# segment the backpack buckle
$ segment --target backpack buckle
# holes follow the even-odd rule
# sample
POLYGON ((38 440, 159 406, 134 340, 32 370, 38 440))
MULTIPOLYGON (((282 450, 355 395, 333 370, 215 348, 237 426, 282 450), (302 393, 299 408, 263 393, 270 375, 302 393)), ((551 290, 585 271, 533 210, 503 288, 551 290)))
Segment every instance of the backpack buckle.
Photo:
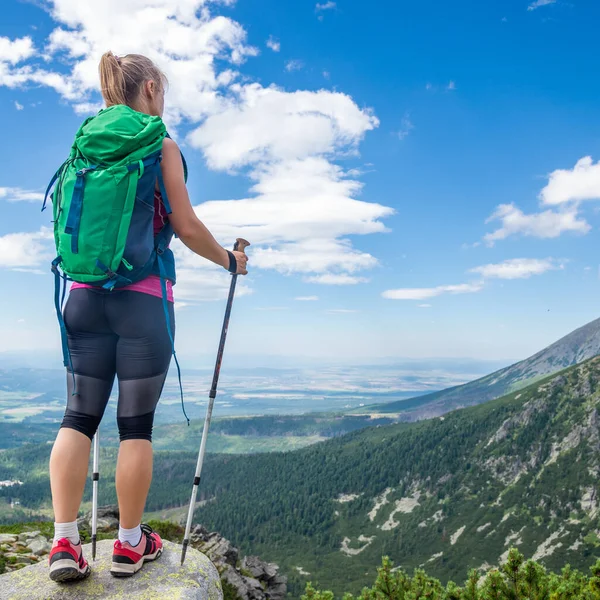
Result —
POLYGON ((94 166, 89 167, 81 169, 80 170, 76 172, 76 176, 79 177, 83 177, 89 172, 94 170, 98 167, 94 165, 94 166))

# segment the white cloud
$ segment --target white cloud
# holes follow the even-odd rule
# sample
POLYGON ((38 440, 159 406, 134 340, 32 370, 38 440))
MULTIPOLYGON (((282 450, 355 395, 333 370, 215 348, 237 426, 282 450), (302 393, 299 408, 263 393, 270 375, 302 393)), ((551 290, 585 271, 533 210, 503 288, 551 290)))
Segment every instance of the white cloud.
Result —
MULTIPOLYGON (((14 268, 9 269, 15 272, 21 272, 30 274, 41 275, 47 275, 48 273, 48 269, 46 270, 42 270, 38 268, 37 268, 16 267, 14 268)), ((50 254, 47 255, 50 256, 50 254)))
MULTIPOLYGON (((30 82, 52 87, 68 101, 86 103, 98 89, 97 66, 100 56, 109 48, 119 54, 137 52, 147 55, 169 74, 169 118, 172 123, 184 118, 198 120, 219 106, 222 101, 218 91, 228 85, 236 76, 235 71, 227 69, 217 74, 216 60, 221 59, 236 65, 258 52, 246 44, 246 32, 240 24, 224 16, 213 16, 208 9, 209 4, 219 4, 202 0, 98 0, 91 11, 87 4, 74 0, 51 0, 49 9, 52 16, 59 25, 50 34, 43 57, 44 66, 30 65, 7 72, 0 67, 0 84, 12 87, 30 82), (71 70, 48 71, 45 65, 53 60, 66 62, 71 70)), ((14 61, 32 57, 34 53, 30 38, 0 43, 0 57, 8 53, 14 61), (10 43, 12 48, 4 49, 10 43)))
MULTIPOLYGON (((175 289, 175 295, 178 301, 188 304, 193 302, 219 300, 227 298, 232 276, 222 268, 200 257, 192 252, 178 240, 174 240, 172 246, 177 262, 177 283, 175 289)), ((246 278, 240 278, 236 290, 236 297, 252 294, 252 290, 248 287, 246 278)))
POLYGON ((280 42, 271 36, 270 36, 266 43, 267 47, 271 49, 272 51, 276 52, 280 52, 281 46, 280 42))
MULTIPOLYGON (((449 285, 426 288, 405 288, 385 291, 382 295, 384 298, 398 300, 425 300, 447 294, 463 294, 480 292, 484 288, 486 279, 523 279, 549 271, 564 268, 564 261, 559 261, 551 258, 545 259, 526 259, 510 259, 497 264, 490 264, 470 269, 470 273, 481 275, 480 281, 456 285, 449 285)), ((431 304, 420 304, 419 308, 430 308, 431 304)))
POLYGON ((455 81, 450 81, 448 84, 446 89, 449 91, 453 91, 456 90, 456 85, 455 81))
POLYGON ((550 174, 548 183, 541 192, 540 199, 545 205, 558 205, 566 203, 600 199, 600 161, 594 164, 593 159, 589 156, 579 159, 573 169, 558 169, 550 174))
POLYGON ((414 126, 411 120, 409 113, 405 113, 402 119, 400 128, 397 134, 400 140, 404 140, 410 133, 414 128, 414 126))
POLYGON ((548 271, 564 268, 564 261, 558 261, 552 258, 544 259, 526 259, 523 258, 507 260, 501 263, 484 265, 470 270, 470 272, 479 274, 486 279, 494 278, 503 279, 524 279, 529 278, 534 275, 542 274, 548 271))
POLYGON ((342 169, 323 158, 306 158, 272 163, 267 167, 255 170, 252 175, 257 181, 252 190, 256 196, 244 200, 207 202, 195 208, 197 213, 218 238, 227 241, 242 236, 252 241, 252 264, 281 261, 283 272, 290 272, 284 265, 288 262, 299 270, 307 262, 314 265, 337 264, 348 268, 372 268, 377 260, 367 254, 354 250, 350 244, 338 239, 351 234, 367 234, 387 231, 380 219, 393 214, 393 210, 384 206, 352 199, 361 189, 361 183, 347 177, 342 169))
POLYGON ((231 239, 237 233, 253 240, 252 265, 285 273, 318 273, 310 281, 331 284, 359 283, 365 279, 349 275, 357 270, 373 268, 378 262, 370 255, 353 249, 343 236, 387 231, 380 219, 393 214, 393 209, 354 199, 363 185, 329 159, 331 155, 352 153, 365 133, 379 124, 370 111, 362 110, 346 95, 327 91, 287 93, 275 87, 265 88, 256 83, 236 88, 236 101, 221 113, 210 117, 188 137, 192 146, 201 147, 211 168, 226 170, 251 166, 250 176, 256 182, 251 190, 256 196, 244 200, 206 203, 196 209, 199 215, 212 229, 231 239))
POLYGON ((33 269, 40 266, 46 261, 48 264, 48 269, 53 256, 53 248, 50 242, 52 241, 52 232, 47 228, 43 228, 36 232, 29 232, 11 233, 0 237, 0 268, 6 268, 14 270, 33 269))
MULTIPOLYGON (((0 43, 0 86, 25 87, 29 84, 50 87, 82 114, 94 113, 99 107, 97 68, 100 55, 109 49, 120 55, 135 51, 151 57, 167 74, 170 82, 165 119, 170 125, 192 130, 186 140, 202 152, 210 169, 243 172, 252 182, 248 199, 206 202, 195 210, 225 246, 241 234, 252 241, 252 266, 292 274, 323 284, 356 284, 367 280, 357 272, 375 267, 378 259, 353 247, 348 237, 387 231, 381 220, 394 213, 389 207, 356 199, 363 187, 355 170, 336 165, 335 160, 354 156, 365 134, 380 124, 374 115, 343 93, 326 91, 284 91, 273 86, 265 87, 240 77, 236 67, 258 51, 246 42, 246 30, 233 19, 214 14, 219 4, 234 4, 232 0, 96 0, 93 11, 79 0, 48 0, 49 11, 57 26, 37 51, 28 37, 0 43)), ((225 296, 230 276, 192 258, 179 244, 175 245, 180 264, 177 290, 182 302, 225 296)), ((240 293, 250 293, 241 282, 240 293)), ((325 2, 321 10, 334 8, 325 2)))
POLYGON ((430 308, 433 306, 430 304, 419 304, 418 307, 421 308, 430 308))
POLYGON ((35 53, 33 42, 30 37, 19 38, 12 40, 6 37, 0 37, 0 63, 8 63, 12 65, 15 65, 32 57, 35 53))
POLYGON ((14 104, 17 111, 21 111, 24 110, 24 106, 17 101, 16 100, 14 104))
POLYGON ((316 92, 306 91, 286 92, 274 86, 266 88, 257 83, 233 88, 235 96, 231 103, 220 112, 211 116, 189 136, 190 144, 203 150, 211 168, 226 169, 257 163, 330 154, 354 149, 365 133, 377 127, 380 123, 369 110, 359 108, 350 97, 342 93, 323 90, 316 92))
POLYGON ((93 115, 100 111, 102 107, 102 103, 86 102, 82 102, 74 105, 74 109, 77 114, 84 116, 93 115))
POLYGON ((322 11, 335 9, 337 5, 336 2, 329 0, 329 1, 322 3, 317 3, 316 6, 316 10, 317 12, 322 11))
POLYGON ((362 283, 367 283, 369 280, 363 277, 358 277, 345 274, 323 274, 325 275, 313 276, 305 278, 305 281, 309 283, 314 283, 328 285, 354 285, 362 283))
POLYGON ((19 64, 33 57, 36 53, 32 39, 30 37, 18 38, 12 40, 6 37, 0 37, 0 87, 3 86, 10 88, 14 88, 23 85, 29 81, 33 81, 34 77, 41 77, 40 72, 28 65, 19 64))
MULTIPOLYGON (((274 269, 284 274, 301 274, 316 273, 321 274, 316 278, 309 278, 309 282, 338 283, 345 282, 345 278, 349 273, 372 268, 377 265, 377 260, 369 254, 352 249, 349 242, 344 240, 324 239, 313 238, 291 242, 284 242, 276 248, 266 247, 256 248, 252 255, 252 265, 265 269, 274 269)), ((354 282, 358 282, 357 278, 352 278, 354 282)))
POLYGON ((305 296, 303 297, 296 297, 295 300, 298 301, 318 301, 320 297, 316 296, 305 296))
POLYGON ((556 3, 558 1, 556 0, 536 0, 528 6, 528 11, 532 11, 537 9, 541 7, 556 3))
POLYGON ((537 213, 527 214, 513 204, 501 204, 485 223, 500 221, 502 226, 495 231, 484 236, 484 240, 491 246, 497 241, 513 235, 519 235, 543 238, 555 238, 566 232, 571 232, 584 235, 591 231, 591 225, 579 214, 580 202, 592 200, 600 200, 600 162, 594 163, 590 155, 579 159, 573 169, 557 169, 548 175, 548 182, 538 195, 543 206, 552 206, 558 208, 543 210, 537 213))
POLYGON ((407 288, 385 291, 382 295, 384 298, 398 300, 423 300, 447 294, 463 294, 480 292, 483 288, 483 282, 465 283, 464 284, 439 286, 432 288, 407 288))
POLYGON ((539 213, 526 214, 513 204, 504 204, 499 206, 493 214, 487 219, 486 223, 501 221, 501 227, 491 233, 485 234, 484 239, 488 245, 493 245, 496 241, 505 239, 512 235, 531 236, 541 238, 555 238, 566 232, 585 234, 591 230, 590 226, 584 219, 579 217, 576 207, 569 207, 560 211, 547 210, 539 213))
POLYGON ((10 202, 18 202, 22 201, 37 202, 42 202, 44 198, 44 194, 40 192, 26 190, 16 187, 0 187, 0 199, 10 202))
POLYGON ((350 309, 332 309, 325 311, 329 314, 351 314, 359 312, 358 310, 350 309))
POLYGON ((298 71, 304 68, 304 61, 297 59, 292 59, 285 62, 285 70, 288 72, 298 71))

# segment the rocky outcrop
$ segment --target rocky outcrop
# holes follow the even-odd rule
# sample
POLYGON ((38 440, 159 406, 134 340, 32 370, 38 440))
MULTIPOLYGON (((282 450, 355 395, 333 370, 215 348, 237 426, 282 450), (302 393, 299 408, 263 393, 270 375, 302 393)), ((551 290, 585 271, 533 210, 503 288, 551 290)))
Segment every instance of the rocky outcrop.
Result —
MULTIPOLYGON (((279 574, 277 564, 264 562, 258 557, 241 557, 239 550, 220 534, 209 531, 201 525, 195 525, 192 529, 190 539, 190 547, 198 551, 214 565, 223 582, 233 587, 239 600, 283 600, 287 593, 287 578, 279 574)), ((46 556, 50 550, 50 542, 37 531, 23 532, 18 535, 0 534, 0 556, 5 555, 7 571, 18 570, 43 560, 46 565, 46 556)), ((119 521, 119 511, 116 505, 98 507, 98 529, 100 533, 116 535, 119 521)), ((81 534, 91 535, 91 512, 77 520, 81 534)), ((183 538, 183 527, 173 525, 176 536, 171 539, 179 541, 183 538)), ((193 598, 196 596, 174 596, 170 597, 193 598)), ((101 544, 113 544, 109 540, 101 544)), ((91 558, 91 550, 85 557, 91 558)))
POLYGON ((209 532, 201 525, 197 525, 191 530, 190 541, 191 545, 206 554, 213 562, 217 568, 223 568, 227 565, 235 567, 239 560, 239 551, 227 540, 215 532, 209 532))
MULTIPOLYGON (((207 557, 193 549, 188 549, 185 565, 180 566, 181 546, 167 541, 164 544, 165 549, 163 554, 157 561, 146 564, 140 573, 130 578, 115 578, 109 575, 113 545, 110 539, 98 542, 97 560, 92 564, 92 574, 84 581, 68 584, 56 584, 49 579, 47 561, 14 572, 0 576, 0 597, 7 600, 86 600, 90 599, 115 600, 125 598, 143 598, 147 600, 163 600, 167 598, 175 598, 185 600, 223 600, 222 589, 217 570, 207 557)), ((88 544, 84 549, 85 555, 91 559, 91 548, 88 544)))
POLYGON ((215 532, 208 532, 202 525, 198 525, 192 530, 191 539, 191 545, 207 555, 219 570, 222 580, 234 588, 237 596, 242 600, 283 600, 287 593, 287 577, 278 574, 278 568, 276 564, 264 562, 260 558, 251 556, 243 558, 240 563, 239 551, 227 540, 215 532))
MULTIPOLYGON (((118 529, 119 525, 119 510, 117 505, 108 505, 106 506, 98 507, 98 519, 97 523, 98 531, 109 531, 118 529)), ((78 525, 80 530, 87 530, 91 531, 91 513, 87 513, 86 515, 78 519, 78 525)))
POLYGON ((50 551, 50 543, 38 530, 30 531, 19 534, 0 534, 0 554, 4 559, 5 565, 5 569, 10 572, 38 562, 50 551))

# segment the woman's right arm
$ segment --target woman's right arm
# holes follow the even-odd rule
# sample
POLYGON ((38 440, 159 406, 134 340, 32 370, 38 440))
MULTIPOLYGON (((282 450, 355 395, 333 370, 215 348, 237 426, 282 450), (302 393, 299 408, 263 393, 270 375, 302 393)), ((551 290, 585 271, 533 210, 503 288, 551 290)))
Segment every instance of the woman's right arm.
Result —
MULTIPOLYGON (((164 182, 172 212, 169 216, 169 220, 176 234, 187 247, 197 254, 227 269, 230 264, 228 251, 220 246, 210 232, 197 216, 192 207, 186 187, 180 151, 176 143, 168 137, 163 140, 163 156, 161 166, 164 182)), ((248 256, 241 252, 234 252, 237 263, 237 274, 247 275, 246 265, 248 256)))

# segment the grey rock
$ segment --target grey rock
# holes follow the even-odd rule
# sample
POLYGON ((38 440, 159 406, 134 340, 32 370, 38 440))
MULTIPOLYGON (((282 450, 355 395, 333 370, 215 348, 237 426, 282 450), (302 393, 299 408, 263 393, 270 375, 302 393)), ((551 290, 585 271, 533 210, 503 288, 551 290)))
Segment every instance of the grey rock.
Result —
POLYGON ((226 539, 216 533, 209 533, 201 526, 196 526, 190 536, 192 545, 199 550, 204 553, 214 562, 217 567, 222 567, 226 565, 235 566, 239 559, 239 551, 226 539))
POLYGON ((99 531, 105 530, 109 530, 114 529, 119 527, 119 523, 118 519, 107 517, 103 518, 98 518, 97 526, 99 531))
POLYGON ((33 539, 41 535, 40 531, 35 530, 37 531, 27 531, 22 533, 17 536, 17 540, 23 544, 27 544, 29 540, 33 539))
MULTIPOLYGON (((25 555, 15 554, 17 555, 13 555, 17 560, 18 561, 14 564, 17 565, 29 565, 33 564, 37 562, 38 561, 33 558, 25 555)), ((5 555, 9 558, 12 556, 9 554, 5 555)))
POLYGON ((226 582, 235 587, 237 594, 241 600, 265 600, 266 596, 263 587, 257 579, 252 578, 241 575, 237 570, 230 565, 227 565, 221 576, 226 582))
POLYGON ((253 556, 247 556, 242 562, 242 568, 251 572, 255 578, 265 581, 269 581, 273 579, 277 576, 278 566, 274 564, 264 562, 260 558, 253 556))
POLYGON ((41 535, 41 532, 37 530, 35 530, 33 531, 25 532, 27 537, 27 538, 32 539, 37 537, 41 535))
POLYGON ((41 556, 46 554, 50 552, 51 545, 45 537, 39 535, 31 540, 27 546, 31 553, 37 556, 41 556))
MULTIPOLYGON (((106 505, 98 508, 98 531, 106 531, 118 528, 119 524, 119 510, 117 505, 106 505)), ((88 512, 78 520, 78 525, 80 529, 91 530, 92 513, 88 512)))
POLYGON ((0 534, 0 544, 11 544, 17 541, 17 537, 16 535, 8 534, 0 534))
POLYGON ((287 577, 282 575, 277 575, 268 585, 266 592, 266 598, 270 600, 282 600, 287 597, 287 577))
POLYGON ((266 591, 266 598, 269 600, 282 600, 286 598, 287 594, 287 587, 286 583, 282 583, 269 587, 266 591))
MULTIPOLYGON (((56 584, 49 579, 47 561, 0 576, 0 597, 4 600, 115 600, 125 598, 141 598, 148 600, 176 599, 181 600, 223 600, 219 575, 214 565, 201 553, 193 549, 188 549, 186 561, 183 567, 180 566, 181 545, 164 541, 165 550, 162 556, 155 562, 146 564, 141 572, 132 578, 121 579, 112 577, 109 572, 111 563, 113 544, 109 539, 98 542, 98 552, 96 562, 92 564, 92 574, 84 581, 68 584, 56 584)), ((88 543, 84 548, 84 554, 91 559, 91 547, 88 543)))
POLYGON ((239 552, 229 541, 217 533, 209 531, 201 525, 196 525, 192 528, 190 539, 192 546, 207 554, 221 573, 222 579, 234 587, 238 596, 243 600, 284 600, 287 596, 287 578, 278 574, 278 566, 272 563, 268 563, 255 556, 245 557, 241 563, 241 570, 237 568, 240 559, 239 552), (246 576, 249 572, 253 576, 246 576))
POLYGON ((195 525, 192 529, 190 535, 190 539, 192 543, 196 543, 203 542, 207 541, 210 535, 208 531, 204 526, 200 525, 195 525))

